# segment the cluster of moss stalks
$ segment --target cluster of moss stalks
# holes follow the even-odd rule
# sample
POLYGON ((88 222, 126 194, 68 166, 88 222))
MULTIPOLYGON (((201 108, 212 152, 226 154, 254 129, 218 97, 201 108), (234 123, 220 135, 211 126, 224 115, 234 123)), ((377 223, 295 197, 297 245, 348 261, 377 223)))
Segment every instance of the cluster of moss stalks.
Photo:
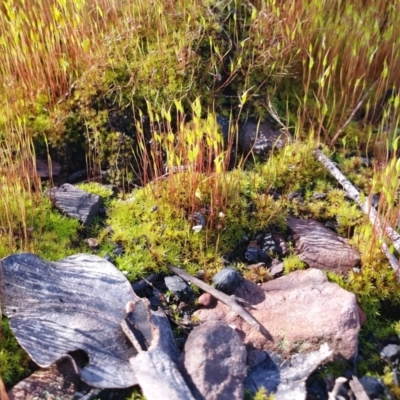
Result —
MULTIPOLYGON (((362 268, 344 278, 328 272, 329 279, 355 293, 367 319, 361 331, 359 374, 380 375, 396 394, 391 373, 380 359, 371 335, 379 341, 400 333, 399 316, 391 311, 398 307, 400 290, 397 279, 380 250, 380 243, 367 220, 311 154, 319 144, 365 194, 380 193, 379 214, 391 225, 397 220, 398 194, 397 132, 399 120, 398 71, 400 6, 383 1, 350 1, 333 7, 330 1, 311 0, 281 1, 168 1, 164 0, 115 2, 110 0, 32 2, 26 9, 17 0, 6 0, 0 10, 0 47, 5 58, 0 61, 0 82, 4 95, 0 101, 0 258, 19 251, 31 251, 50 261, 78 252, 92 252, 83 239, 95 236, 100 244, 97 254, 114 256, 117 267, 133 282, 153 271, 164 271, 167 263, 178 265, 193 274, 202 269, 206 280, 222 267, 221 259, 245 237, 250 238, 274 225, 285 232, 287 214, 324 221, 336 220, 339 234, 349 239, 362 255, 362 268), (40 181, 35 172, 35 157, 60 161, 64 175, 85 167, 91 182, 81 187, 102 196, 106 211, 89 229, 55 211, 45 192, 54 181, 40 181), (238 152, 238 128, 249 118, 267 120, 289 131, 295 140, 284 149, 264 160, 238 152), (107 180, 120 188, 120 195, 94 182, 106 172, 107 180), (200 231, 192 229, 200 213, 206 224, 200 231), (300 191, 304 202, 291 195, 300 191), (223 117, 226 123, 223 129, 217 122, 223 117), (116 246, 124 250, 114 255, 116 246)), ((9 387, 28 373, 28 358, 18 346, 3 317, 0 345, 0 375, 9 387)), ((293 253, 284 260, 285 273, 304 266, 293 253)), ((252 280, 268 279, 266 271, 251 275, 239 261, 235 266, 252 280)), ((347 365, 339 362, 326 367, 321 373, 341 374, 347 365)))

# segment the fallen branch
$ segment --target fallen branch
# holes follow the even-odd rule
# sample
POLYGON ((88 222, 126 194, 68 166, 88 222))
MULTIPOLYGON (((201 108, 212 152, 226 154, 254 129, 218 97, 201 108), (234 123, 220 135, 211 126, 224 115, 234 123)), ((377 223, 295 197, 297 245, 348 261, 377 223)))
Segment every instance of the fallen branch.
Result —
POLYGON ((150 312, 148 303, 146 303, 145 308, 131 301, 127 305, 127 317, 121 321, 121 328, 137 352, 136 356, 130 358, 131 367, 145 398, 149 400, 179 399, 186 400, 195 400, 177 366, 177 354, 174 353, 176 349, 171 330, 168 322, 162 311, 158 311, 150 312))
POLYGON ((227 295, 221 292, 197 278, 191 275, 179 268, 171 265, 166 266, 175 274, 179 276, 186 281, 194 283, 197 286, 204 291, 209 293, 215 298, 219 300, 225 304, 229 307, 251 326, 258 331, 263 332, 263 329, 260 324, 256 321, 252 315, 248 313, 245 309, 238 304, 233 296, 227 295))
MULTIPOLYGON (((380 240, 385 236, 389 238, 397 252, 400 253, 400 235, 392 228, 381 221, 375 209, 371 204, 367 196, 363 199, 358 191, 333 163, 330 159, 323 154, 321 150, 317 150, 313 153, 319 162, 320 161, 337 181, 341 184, 350 198, 357 202, 364 214, 368 216, 380 240)), ((399 279, 400 279, 399 262, 390 252, 387 245, 384 241, 382 244, 382 249, 399 279)))

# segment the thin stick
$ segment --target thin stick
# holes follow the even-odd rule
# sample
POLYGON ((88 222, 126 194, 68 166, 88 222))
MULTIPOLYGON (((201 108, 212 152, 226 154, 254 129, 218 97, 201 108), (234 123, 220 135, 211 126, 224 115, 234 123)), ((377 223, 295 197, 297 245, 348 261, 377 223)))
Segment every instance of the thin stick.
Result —
POLYGON ((179 268, 171 265, 166 266, 174 273, 179 276, 186 281, 194 283, 197 286, 204 291, 209 293, 215 298, 219 300, 228 306, 250 325, 258 331, 264 331, 260 325, 254 318, 254 317, 241 307, 236 301, 234 297, 225 294, 221 292, 197 278, 191 275, 179 268))
MULTIPOLYGON (((379 239, 382 239, 384 235, 389 238, 393 244, 394 248, 400 253, 400 236, 396 231, 386 224, 382 223, 374 207, 370 203, 367 196, 363 201, 359 192, 332 162, 329 158, 324 155, 321 150, 316 150, 314 154, 318 161, 320 161, 337 181, 341 184, 350 198, 357 202, 364 214, 369 217, 370 221, 378 235, 379 239)), ((388 258, 389 261, 398 278, 400 279, 399 262, 390 252, 387 245, 383 241, 382 245, 382 249, 388 258)))

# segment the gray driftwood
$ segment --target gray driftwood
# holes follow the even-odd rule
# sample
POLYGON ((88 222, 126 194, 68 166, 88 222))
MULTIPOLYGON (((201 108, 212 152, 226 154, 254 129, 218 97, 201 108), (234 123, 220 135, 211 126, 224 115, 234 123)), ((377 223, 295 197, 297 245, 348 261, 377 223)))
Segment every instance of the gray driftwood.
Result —
POLYGON ((47 368, 62 358, 69 357, 75 370, 86 383, 97 388, 126 388, 137 384, 141 386, 147 400, 172 399, 192 400, 192 396, 176 366, 179 356, 168 320, 162 310, 156 311, 150 310, 149 300, 138 297, 124 275, 113 265, 104 259, 93 255, 80 254, 68 257, 58 262, 46 262, 34 254, 24 253, 9 256, 1 260, 0 267, 2 278, 0 285, 2 311, 9 319, 10 326, 19 343, 39 366, 47 368), (89 358, 89 363, 81 368, 67 354, 75 350, 84 350, 89 358), (126 340, 126 331, 133 345, 126 340), (130 304, 130 310, 125 310, 126 304, 130 304))
MULTIPOLYGON (((323 154, 321 150, 316 150, 314 154, 318 161, 320 161, 331 174, 343 187, 349 197, 356 201, 364 213, 364 214, 368 216, 380 240, 385 236, 390 239, 395 249, 400 253, 400 235, 391 227, 381 221, 375 209, 371 204, 367 196, 363 200, 360 194, 356 188, 352 184, 330 160, 323 154)), ((398 278, 400 279, 399 262, 390 252, 386 243, 382 241, 382 248, 398 278)))
POLYGON ((235 297, 227 295, 223 293, 209 285, 199 279, 194 277, 176 266, 168 265, 168 268, 174 273, 182 278, 188 282, 192 282, 197 286, 204 291, 210 293, 214 297, 222 302, 228 306, 240 316, 244 320, 251 326, 258 331, 263 332, 262 326, 246 311, 237 302, 235 297))
POLYGON ((89 193, 70 184, 67 183, 57 188, 53 188, 48 191, 48 194, 54 202, 55 206, 68 216, 80 220, 84 225, 89 226, 100 209, 102 200, 100 196, 89 193))
MULTIPOLYGON (((149 330, 145 329, 139 330, 136 325, 137 320, 143 317, 135 315, 137 308, 135 302, 129 302, 127 305, 128 317, 121 322, 122 329, 130 341, 138 354, 130 359, 130 363, 133 371, 145 397, 149 400, 179 399, 186 400, 195 400, 192 395, 176 364, 178 356, 168 321, 166 321, 162 311, 152 312, 156 316, 160 314, 158 319, 155 324, 151 324, 150 310, 147 308, 148 319, 147 322, 149 330)), ((143 309, 138 312, 143 315, 143 309)))

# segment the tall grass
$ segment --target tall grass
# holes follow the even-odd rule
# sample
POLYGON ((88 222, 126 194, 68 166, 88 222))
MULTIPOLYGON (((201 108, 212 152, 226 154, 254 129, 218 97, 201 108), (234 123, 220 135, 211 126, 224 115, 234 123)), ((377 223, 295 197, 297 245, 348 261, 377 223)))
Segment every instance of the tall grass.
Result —
MULTIPOLYGON (((2 139, 3 225, 8 226, 13 220, 10 202, 18 191, 36 191, 41 188, 35 176, 31 182, 21 181, 21 173, 35 164, 31 130, 22 123, 27 114, 35 113, 38 101, 61 127, 70 110, 58 106, 72 95, 72 88, 79 82, 90 88, 102 87, 111 94, 116 107, 133 107, 138 144, 132 151, 132 157, 141 166, 140 177, 143 184, 158 178, 168 179, 173 194, 176 186, 174 168, 185 168, 190 174, 193 193, 202 175, 223 175, 226 170, 239 123, 248 113, 263 117, 272 111, 300 140, 313 135, 316 141, 339 147, 344 143, 360 152, 368 153, 372 149, 380 160, 379 171, 383 171, 393 156, 393 133, 399 127, 398 100, 389 101, 384 111, 379 110, 379 100, 389 88, 399 88, 400 20, 400 3, 383 0, 340 1, 333 4, 328 0, 257 0, 252 3, 240 0, 222 1, 155 0, 151 1, 80 0, 71 2, 63 0, 5 0, 0 7, 0 85, 4 94, 0 106, 3 112, 0 124, 2 139), (213 112, 227 102, 232 130, 227 148, 223 146, 213 112), (364 117, 365 128, 350 136, 348 127, 357 110, 366 109, 364 117), (381 113, 376 133, 367 125, 381 113), (150 119, 150 134, 143 125, 143 113, 150 119)), ((87 163, 89 168, 100 170, 102 150, 110 144, 87 124, 86 141, 94 144, 88 147, 87 163)), ((27 222, 22 224, 22 233, 26 237, 27 222)), ((126 163, 124 174, 129 175, 130 163, 126 163)), ((20 216, 26 215, 21 204, 20 216)))

